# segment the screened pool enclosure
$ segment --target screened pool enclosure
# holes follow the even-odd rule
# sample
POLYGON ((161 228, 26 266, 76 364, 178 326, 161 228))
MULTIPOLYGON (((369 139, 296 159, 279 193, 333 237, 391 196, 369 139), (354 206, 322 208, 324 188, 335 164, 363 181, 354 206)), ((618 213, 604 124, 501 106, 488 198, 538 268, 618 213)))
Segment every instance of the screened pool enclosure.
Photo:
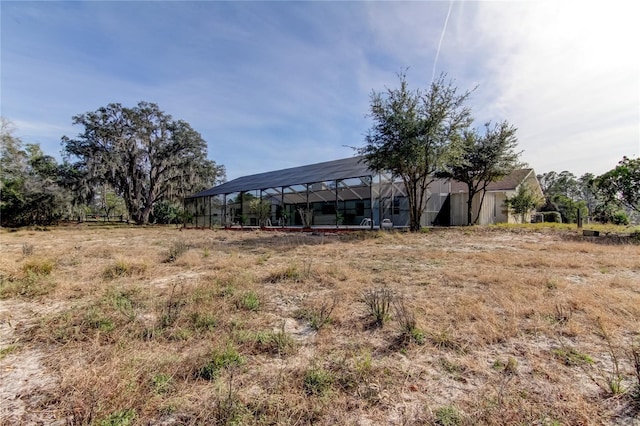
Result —
MULTIPOLYGON (((185 208, 191 218, 191 225, 198 227, 260 227, 353 228, 406 227, 409 223, 408 201, 402 181, 384 173, 373 173, 359 156, 241 177, 185 198, 185 208)), ((449 224, 449 181, 435 181, 429 187, 430 197, 421 222, 425 225, 449 224)))

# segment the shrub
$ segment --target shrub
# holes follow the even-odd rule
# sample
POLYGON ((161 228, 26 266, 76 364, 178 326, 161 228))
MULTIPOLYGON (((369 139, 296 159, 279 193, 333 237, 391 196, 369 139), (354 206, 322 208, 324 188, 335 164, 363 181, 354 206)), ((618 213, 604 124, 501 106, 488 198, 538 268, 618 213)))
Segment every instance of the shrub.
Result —
POLYGON ((622 211, 618 211, 613 214, 611 218, 611 222, 616 225, 628 225, 629 223, 629 219, 628 215, 624 212, 622 211))
POLYGON ((337 305, 338 300, 336 296, 329 300, 324 300, 318 304, 299 311, 297 316, 301 319, 307 320, 311 328, 318 331, 331 321, 331 316, 333 311, 337 305))
POLYGON ((544 218, 544 222, 561 223, 562 223, 562 217, 560 213, 561 212, 553 211, 551 212, 543 212, 544 218))
POLYGON ((189 247, 186 242, 182 240, 178 240, 173 243, 169 249, 169 252, 165 260, 165 263, 170 263, 175 261, 183 254, 188 251, 189 247))
POLYGON ((396 319, 400 327, 401 336, 405 342, 414 342, 421 345, 425 343, 425 335, 423 331, 417 327, 417 322, 413 311, 405 302, 404 298, 399 297, 394 300, 393 306, 396 319))
POLYGON ((395 297, 394 291, 388 288, 384 287, 366 291, 363 296, 364 303, 367 305, 369 312, 373 317, 373 323, 377 326, 382 327, 386 321, 390 319, 390 309, 395 297))
POLYGON ((30 256, 32 255, 34 251, 34 247, 32 244, 28 243, 23 243, 22 248, 22 252, 25 257, 30 256))

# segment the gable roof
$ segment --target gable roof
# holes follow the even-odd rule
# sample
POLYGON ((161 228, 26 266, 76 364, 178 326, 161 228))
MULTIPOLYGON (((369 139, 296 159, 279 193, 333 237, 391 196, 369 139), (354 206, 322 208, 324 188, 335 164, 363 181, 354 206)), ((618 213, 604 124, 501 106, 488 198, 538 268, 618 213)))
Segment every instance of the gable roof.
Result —
POLYGON ((244 191, 248 191, 282 187, 328 181, 332 181, 373 175, 374 174, 364 162, 361 156, 347 158, 297 167, 244 176, 189 196, 189 198, 227 194, 244 191))
MULTIPOLYGON (((526 169, 521 169, 515 170, 500 180, 494 182, 490 182, 487 188, 487 191, 498 191, 515 190, 521 183, 525 181, 528 176, 533 173, 533 169, 528 168, 526 169)), ((468 192, 468 188, 466 184, 461 182, 451 180, 451 193, 468 192)))

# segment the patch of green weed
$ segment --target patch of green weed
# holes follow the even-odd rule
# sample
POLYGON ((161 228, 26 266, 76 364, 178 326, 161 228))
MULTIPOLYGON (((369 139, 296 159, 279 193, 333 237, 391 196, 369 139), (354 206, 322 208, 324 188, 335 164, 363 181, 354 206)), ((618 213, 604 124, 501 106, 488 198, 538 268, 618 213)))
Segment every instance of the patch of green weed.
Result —
POLYGON ((565 365, 570 366, 578 366, 586 364, 593 364, 593 359, 589 356, 585 354, 581 353, 574 348, 566 347, 560 347, 562 348, 553 349, 552 353, 558 360, 562 361, 565 365))
POLYGON ((196 331, 210 331, 214 330, 217 326, 218 322, 217 318, 213 315, 206 313, 202 313, 197 311, 192 313, 191 314, 191 320, 193 327, 196 331))
POLYGON ((137 415, 135 409, 128 409, 115 412, 111 414, 107 417, 97 422, 99 426, 129 426, 134 424, 137 415))
POLYGON ((257 294, 253 291, 249 291, 244 293, 237 302, 236 305, 238 308, 250 311, 258 311, 260 307, 260 300, 257 294))
POLYGON ((463 417, 455 407, 451 406, 444 406, 439 408, 435 412, 436 424, 442 426, 458 426, 463 424, 463 417))
POLYGON ((242 365, 244 362, 244 358, 239 354, 235 348, 231 346, 227 346, 223 351, 214 351, 207 363, 201 367, 197 373, 197 376, 206 380, 214 380, 218 378, 221 370, 227 369, 242 365))
POLYGON ((172 377, 167 374, 160 373, 152 376, 152 381, 153 391, 158 394, 163 394, 167 393, 171 391, 173 387, 172 381, 172 377))
POLYGON ((296 344, 291 335, 283 330, 275 331, 260 332, 255 335, 255 343, 259 350, 272 354, 283 355, 287 355, 293 353, 296 348, 296 344))
POLYGON ((0 350, 0 361, 8 355, 17 351, 19 347, 18 345, 10 345, 1 349, 0 350))
POLYGON ((322 367, 313 366, 305 372, 303 379, 303 387, 305 392, 309 395, 322 396, 327 394, 330 390, 333 383, 333 375, 328 371, 323 369, 322 367))

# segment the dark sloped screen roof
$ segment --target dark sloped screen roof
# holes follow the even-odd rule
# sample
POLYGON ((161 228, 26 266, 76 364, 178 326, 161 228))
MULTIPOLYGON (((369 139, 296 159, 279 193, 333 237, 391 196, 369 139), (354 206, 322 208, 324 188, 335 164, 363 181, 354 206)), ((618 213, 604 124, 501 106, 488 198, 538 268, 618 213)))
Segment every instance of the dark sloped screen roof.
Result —
POLYGON ((241 177, 190 196, 189 198, 218 195, 246 191, 283 187, 294 185, 330 181, 366 176, 374 174, 362 160, 362 156, 348 158, 263 173, 241 177))

